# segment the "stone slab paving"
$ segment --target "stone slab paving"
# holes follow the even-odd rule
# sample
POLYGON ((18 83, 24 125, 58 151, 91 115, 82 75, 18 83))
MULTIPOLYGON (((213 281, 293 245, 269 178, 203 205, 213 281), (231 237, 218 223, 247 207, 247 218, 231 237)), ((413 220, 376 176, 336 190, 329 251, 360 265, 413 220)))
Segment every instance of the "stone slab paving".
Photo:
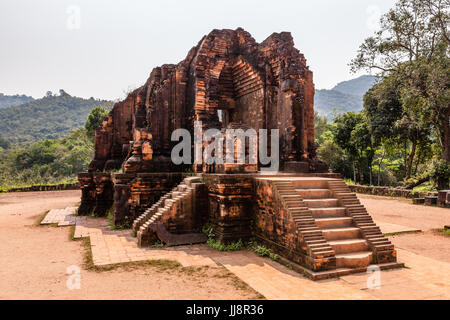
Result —
POLYGON ((131 236, 130 230, 111 230, 106 218, 79 217, 67 214, 71 210, 61 210, 56 212, 50 211, 43 223, 57 223, 63 227, 67 221, 75 221, 75 238, 89 237, 90 241, 94 264, 98 266, 126 262, 159 259, 177 260, 183 267, 194 266, 223 266, 233 273, 268 299, 450 299, 450 264, 415 254, 403 249, 398 249, 399 262, 404 262, 408 268, 404 269, 384 271, 380 273, 381 285, 379 289, 367 289, 367 279, 372 275, 364 273, 346 276, 340 278, 320 281, 312 281, 278 263, 266 258, 262 258, 251 252, 244 250, 233 252, 219 252, 203 244, 198 245, 163 248, 138 248, 136 238, 131 236))
POLYGON ((338 279, 331 279, 320 281, 312 281, 303 277, 297 273, 277 263, 267 259, 258 257, 251 252, 241 251, 222 256, 215 259, 257 291, 269 299, 450 299, 450 264, 421 256, 399 249, 400 261, 405 263, 410 269, 387 270, 380 273, 380 287, 376 289, 369 289, 367 285, 368 278, 374 275, 363 273, 345 276, 338 279))
POLYGON ((76 212, 77 207, 68 207, 64 209, 53 209, 49 211, 45 217, 41 222, 42 225, 51 224, 56 224, 59 226, 64 226, 75 225, 78 218, 78 217, 73 214, 76 212))
POLYGON ((57 224, 61 226, 75 225, 74 239, 89 237, 94 265, 100 266, 105 265, 127 262, 159 259, 176 260, 184 267, 193 266, 219 266, 212 258, 219 253, 205 245, 185 246, 166 248, 138 248, 136 238, 131 236, 131 230, 112 230, 106 218, 96 218, 74 215, 76 208, 71 208, 51 210, 40 224, 57 224))
POLYGON ((414 232, 418 232, 422 231, 422 230, 415 228, 396 224, 384 222, 379 222, 375 221, 375 222, 380 228, 380 229, 383 234, 402 233, 414 232))

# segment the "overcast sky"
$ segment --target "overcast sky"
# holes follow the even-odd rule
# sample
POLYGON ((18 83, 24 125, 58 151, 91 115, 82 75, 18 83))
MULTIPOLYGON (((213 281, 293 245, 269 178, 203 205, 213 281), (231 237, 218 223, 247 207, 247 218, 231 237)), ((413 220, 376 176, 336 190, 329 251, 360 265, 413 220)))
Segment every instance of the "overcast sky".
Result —
POLYGON ((385 12, 394 5, 395 0, 276 0, 202 1, 98 0, 0 0, 0 92, 7 94, 23 93, 37 98, 42 96, 49 90, 56 92, 62 88, 70 94, 87 98, 91 97, 113 99, 122 98, 125 92, 144 83, 153 67, 166 63, 177 63, 185 58, 189 49, 197 44, 201 37, 214 29, 242 27, 253 35, 257 42, 261 42, 273 32, 290 31, 293 35, 296 46, 305 56, 314 75, 314 81, 318 89, 333 87, 338 82, 354 78, 349 72, 348 64, 362 41, 374 31, 378 14, 385 12))

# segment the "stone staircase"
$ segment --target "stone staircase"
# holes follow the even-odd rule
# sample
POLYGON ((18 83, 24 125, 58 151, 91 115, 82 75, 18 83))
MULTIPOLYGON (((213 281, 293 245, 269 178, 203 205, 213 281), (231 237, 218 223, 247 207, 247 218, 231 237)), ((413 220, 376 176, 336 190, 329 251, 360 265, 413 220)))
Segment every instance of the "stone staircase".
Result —
POLYGON ((340 200, 335 197, 333 191, 328 188, 328 181, 324 180, 305 180, 301 185, 296 188, 297 193, 301 196, 311 212, 315 222, 320 229, 324 238, 326 239, 327 243, 334 251, 336 260, 336 268, 350 268, 367 267, 372 262, 372 254, 367 242, 362 236, 359 228, 354 225, 352 217, 347 216, 347 211, 345 207, 341 205, 340 200))
POLYGON ((359 237, 365 241, 369 250, 373 253, 373 262, 378 263, 387 263, 396 261, 396 253, 393 244, 382 233, 379 227, 374 222, 363 205, 359 201, 355 194, 351 192, 347 185, 341 180, 329 180, 327 183, 330 190, 334 196, 345 210, 347 217, 351 219, 354 227, 360 230, 359 237))
POLYGON ((370 264, 378 264, 385 268, 402 266, 396 262, 396 253, 392 244, 381 232, 354 193, 351 193, 346 184, 340 179, 313 178, 287 179, 274 180, 272 183, 277 191, 284 207, 289 211, 293 218, 304 243, 307 254, 314 260, 314 265, 320 265, 322 259, 323 268, 330 270, 335 269, 336 274, 345 274, 364 271, 370 264))
POLYGON ((206 236, 198 233, 180 234, 179 235, 170 233, 164 225, 163 217, 173 216, 181 208, 185 210, 192 209, 185 203, 189 203, 193 195, 194 190, 193 183, 201 183, 201 179, 197 177, 184 178, 183 182, 164 195, 155 203, 145 210, 144 213, 134 220, 132 228, 133 234, 137 236, 138 240, 138 245, 142 247, 151 245, 158 239, 169 245, 176 245, 206 242, 206 236))
POLYGON ((308 255, 315 259, 331 258, 334 259, 334 252, 331 246, 328 244, 314 218, 312 212, 308 207, 307 203, 302 200, 291 181, 274 181, 273 185, 285 207, 291 215, 301 236, 304 241, 308 255))

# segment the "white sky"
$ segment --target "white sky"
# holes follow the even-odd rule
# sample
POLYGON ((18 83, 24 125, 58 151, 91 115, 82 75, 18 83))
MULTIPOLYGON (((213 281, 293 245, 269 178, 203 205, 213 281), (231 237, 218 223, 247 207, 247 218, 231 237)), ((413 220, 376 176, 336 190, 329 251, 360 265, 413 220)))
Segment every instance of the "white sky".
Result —
POLYGON ((373 32, 377 15, 385 12, 394 5, 395 0, 258 0, 230 0, 214 1, 192 0, 188 1, 112 0, 0 0, 0 92, 7 94, 25 94, 40 98, 49 90, 56 92, 62 88, 70 94, 78 96, 113 99, 122 98, 125 92, 144 83, 153 67, 166 63, 177 63, 186 57, 189 49, 197 44, 201 37, 214 29, 242 27, 253 35, 257 42, 261 42, 273 32, 290 31, 293 35, 296 46, 305 56, 314 75, 314 81, 318 89, 333 87, 336 83, 356 77, 349 73, 348 64, 362 41, 373 32), (80 11, 79 20, 76 14, 77 7, 80 11))

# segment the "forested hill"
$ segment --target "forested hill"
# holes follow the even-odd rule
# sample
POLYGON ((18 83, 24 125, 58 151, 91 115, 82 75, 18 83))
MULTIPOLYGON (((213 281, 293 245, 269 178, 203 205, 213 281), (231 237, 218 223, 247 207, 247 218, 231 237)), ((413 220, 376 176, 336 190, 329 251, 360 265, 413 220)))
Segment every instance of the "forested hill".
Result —
POLYGON ((0 109, 0 135, 11 143, 35 142, 45 139, 52 139, 66 136, 74 129, 83 126, 91 110, 96 106, 109 104, 110 102, 103 100, 98 100, 93 98, 87 99, 72 96, 61 89, 59 95, 54 95, 49 92, 45 97, 38 99, 16 106, 4 109, 0 109))
POLYGON ((5 95, 2 93, 0 93, 0 109, 7 108, 13 106, 21 105, 21 104, 29 102, 34 100, 34 98, 30 96, 22 95, 5 95))
POLYGON ((362 110, 363 106, 363 95, 376 83, 376 77, 367 75, 347 81, 341 82, 332 89, 330 90, 316 90, 315 97, 315 110, 319 112, 322 116, 326 116, 328 120, 332 120, 333 116, 333 110, 335 109, 339 112, 346 112, 351 111, 358 112, 362 110))
POLYGON ((332 90, 341 92, 341 93, 358 96, 362 96, 375 84, 377 77, 368 75, 364 75, 354 79, 338 83, 332 90))

